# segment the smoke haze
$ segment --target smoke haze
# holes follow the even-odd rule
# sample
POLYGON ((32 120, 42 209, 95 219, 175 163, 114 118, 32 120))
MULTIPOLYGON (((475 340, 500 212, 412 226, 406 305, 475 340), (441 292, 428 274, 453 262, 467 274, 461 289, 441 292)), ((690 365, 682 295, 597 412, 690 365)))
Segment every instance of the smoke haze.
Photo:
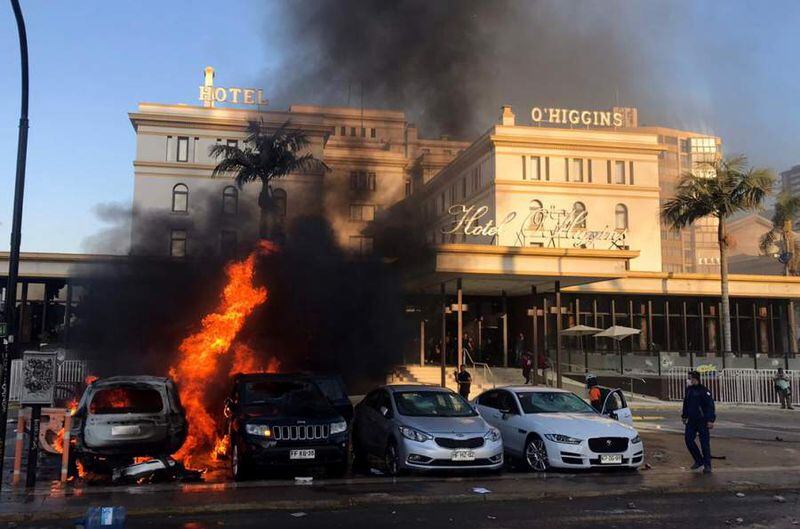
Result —
MULTIPOLYGON (((755 163, 762 163, 766 154, 778 149, 775 137, 760 139, 752 136, 753 129, 776 127, 761 111, 763 94, 745 90, 741 79, 782 74, 764 70, 780 37, 770 32, 767 20, 798 11, 791 3, 772 3, 768 14, 757 2, 671 2, 515 0, 297 0, 278 3, 277 13, 265 23, 265 46, 277 50, 284 60, 265 74, 264 85, 277 94, 273 99, 278 106, 299 103, 360 106, 362 90, 364 107, 402 109, 428 136, 444 133, 470 140, 494 123, 501 104, 512 104, 519 122, 530 123, 530 107, 608 108, 615 105, 639 107, 639 124, 668 126, 722 135, 730 153, 746 147, 755 163)), ((788 87, 770 86, 776 104, 794 100, 788 87)), ((790 138, 776 139, 786 144, 790 138)))

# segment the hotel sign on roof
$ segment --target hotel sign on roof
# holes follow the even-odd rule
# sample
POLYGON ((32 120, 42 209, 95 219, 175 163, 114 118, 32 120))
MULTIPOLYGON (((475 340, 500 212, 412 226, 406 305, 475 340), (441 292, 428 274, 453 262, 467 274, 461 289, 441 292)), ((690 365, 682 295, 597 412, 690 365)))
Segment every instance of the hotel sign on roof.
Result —
POLYGON ((624 116, 622 112, 613 111, 583 110, 560 108, 549 108, 533 107, 531 111, 531 118, 535 124, 543 123, 569 125, 578 125, 600 127, 621 127, 624 123, 624 116))

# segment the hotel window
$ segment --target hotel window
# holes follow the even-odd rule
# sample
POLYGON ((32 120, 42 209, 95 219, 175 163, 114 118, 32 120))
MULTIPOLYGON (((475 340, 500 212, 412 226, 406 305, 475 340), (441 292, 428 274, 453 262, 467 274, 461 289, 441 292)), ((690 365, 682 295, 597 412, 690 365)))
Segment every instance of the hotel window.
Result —
POLYGON ((628 227, 628 211, 627 207, 623 204, 617 204, 615 208, 615 226, 617 230, 626 230, 628 227))
POLYGON ((615 161, 615 171, 614 173, 615 177, 614 184, 625 184, 625 161, 615 161))
POLYGON ((350 221, 370 221, 374 220, 376 207, 375 205, 351 204, 350 207, 350 221))
POLYGON ((534 180, 536 181, 541 180, 541 158, 537 156, 530 157, 529 172, 529 180, 534 180))
POLYGON ((346 132, 347 132, 346 126, 341 126, 340 129, 340 135, 342 136, 346 136, 346 132))
POLYGON ((373 251, 373 238, 364 236, 350 236, 349 239, 350 249, 355 253, 362 256, 371 254, 373 251))
POLYGON ((231 186, 226 186, 223 191, 223 214, 230 216, 236 216, 238 209, 238 191, 235 187, 231 186))
POLYGON ((232 257, 235 255, 237 246, 237 232, 232 230, 222 230, 220 238, 220 250, 222 255, 226 257, 232 257))
POLYGON ((179 162, 188 162, 189 138, 187 137, 177 137, 177 155, 176 160, 179 162))
POLYGON ((284 190, 279 188, 274 190, 272 194, 273 202, 276 214, 279 219, 284 219, 287 214, 287 205, 288 207, 287 192, 284 190))
POLYGON ((238 148, 238 140, 234 139, 228 139, 226 142, 226 144, 228 148, 238 148))
POLYGON ((366 128, 362 127, 361 130, 361 137, 366 137, 366 128))
POLYGON ((187 231, 182 229, 171 229, 170 248, 170 257, 185 257, 187 254, 187 231))
POLYGON ((588 181, 590 184, 593 180, 592 161, 593 160, 589 159, 587 161, 587 165, 588 181))
POLYGON ((406 179, 405 182, 405 196, 407 197, 411 195, 412 193, 412 183, 411 179, 406 179))
POLYGON ((575 202, 573 205, 573 212, 576 219, 575 226, 579 228, 586 228, 586 219, 588 215, 585 205, 581 202, 575 202))
POLYGON ((358 171, 351 171, 350 176, 350 188, 354 190, 367 190, 374 191, 376 188, 376 174, 372 172, 358 171))
POLYGON ((583 182, 583 159, 573 159, 569 161, 572 163, 568 166, 568 170, 567 177, 568 181, 583 182))
POLYGON ((550 158, 546 156, 545 161, 545 180, 548 181, 550 180, 550 158))
POLYGON ((370 131, 370 137, 372 138, 376 138, 376 130, 375 128, 371 128, 370 131))
POLYGON ((628 179, 630 185, 634 185, 634 162, 630 160, 629 165, 629 175, 628 179))
POLYGON ((354 137, 356 136, 356 127, 351 127, 350 130, 350 135, 354 137))
POLYGON ((188 213, 188 204, 189 194, 188 187, 183 184, 177 184, 173 187, 172 196, 172 212, 179 213, 188 213))
POLYGON ((610 184, 612 183, 612 172, 611 165, 612 161, 608 160, 606 165, 607 179, 607 183, 610 184))

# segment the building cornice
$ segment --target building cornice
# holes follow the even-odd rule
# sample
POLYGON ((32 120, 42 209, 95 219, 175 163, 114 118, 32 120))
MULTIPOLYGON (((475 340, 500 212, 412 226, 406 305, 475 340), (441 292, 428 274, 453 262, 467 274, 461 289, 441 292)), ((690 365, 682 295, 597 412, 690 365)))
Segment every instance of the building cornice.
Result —
POLYGON ((576 248, 550 248, 528 247, 514 247, 474 244, 463 244, 456 243, 450 244, 434 245, 436 252, 445 253, 479 254, 494 255, 512 255, 554 257, 579 257, 609 259, 633 259, 641 255, 639 250, 607 250, 576 248))

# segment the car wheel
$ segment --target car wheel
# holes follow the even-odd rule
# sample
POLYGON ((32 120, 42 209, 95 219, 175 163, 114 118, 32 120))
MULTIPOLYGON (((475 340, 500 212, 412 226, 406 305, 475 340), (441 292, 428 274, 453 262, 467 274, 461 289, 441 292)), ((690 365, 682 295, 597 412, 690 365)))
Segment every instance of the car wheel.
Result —
POLYGON ((399 475, 401 471, 399 457, 399 453, 395 441, 390 441, 387 445, 384 460, 385 467, 388 475, 393 477, 399 475))
POLYGON ((546 471, 549 467, 549 462, 545 442, 537 434, 527 439, 524 450, 524 461, 529 471, 540 472, 546 471))
POLYGON ((249 478, 249 466, 243 454, 241 453, 237 443, 232 441, 230 451, 231 469, 233 477, 235 481, 243 481, 249 478))

